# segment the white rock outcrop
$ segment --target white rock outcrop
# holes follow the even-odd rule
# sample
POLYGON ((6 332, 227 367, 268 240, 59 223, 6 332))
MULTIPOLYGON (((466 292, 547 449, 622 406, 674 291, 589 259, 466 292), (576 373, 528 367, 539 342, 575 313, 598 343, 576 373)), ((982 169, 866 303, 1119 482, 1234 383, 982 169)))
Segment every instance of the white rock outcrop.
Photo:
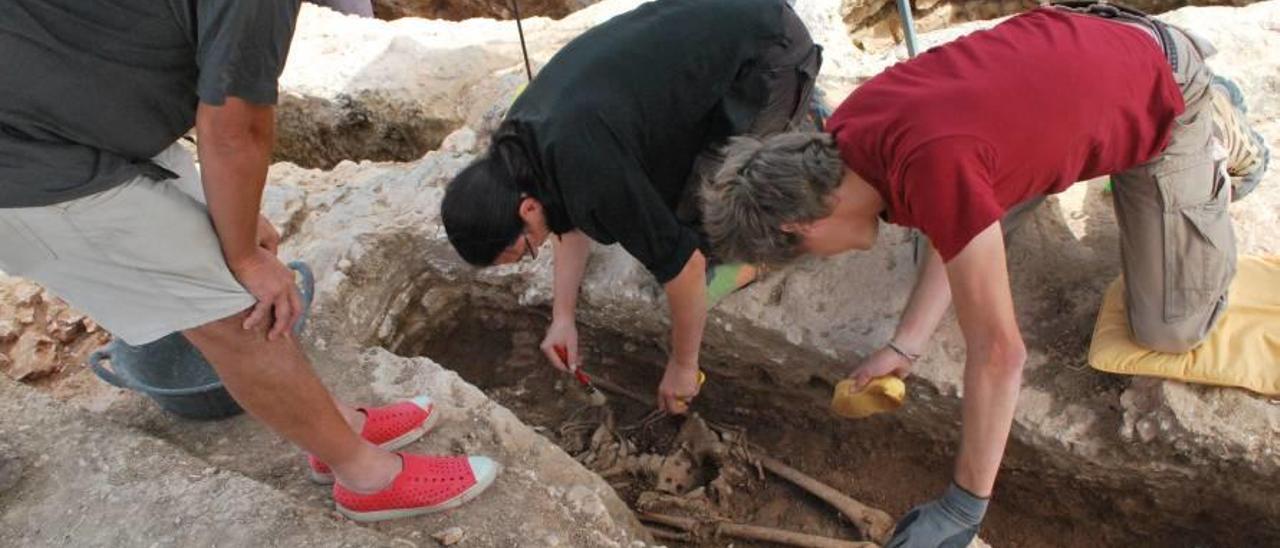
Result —
MULTIPOLYGON (((288 63, 281 80, 276 159, 310 167, 328 168, 342 160, 410 161, 438 148, 443 138, 458 127, 480 128, 498 117, 526 78, 515 21, 473 18, 458 22, 414 18, 419 16, 461 20, 470 17, 507 17, 508 2, 481 0, 442 2, 417 0, 380 0, 374 4, 380 18, 395 20, 361 19, 304 2, 288 63)), ((872 75, 863 57, 900 43, 902 33, 895 3, 889 0, 795 0, 794 5, 817 41, 827 49, 821 84, 833 97, 842 97, 854 84, 872 75)), ((594 0, 539 0, 521 8, 531 63, 535 71, 563 44, 595 24, 638 5, 646 0, 610 0, 592 5, 594 0)), ((1005 0, 986 2, 919 0, 913 2, 920 32, 951 27, 961 22, 1007 15, 1038 4, 1036 0, 1005 0)), ((1157 12, 1187 4, 1182 0, 1142 0, 1135 6, 1157 12)), ((1246 0, 1209 0, 1192 3, 1241 3, 1246 0)))

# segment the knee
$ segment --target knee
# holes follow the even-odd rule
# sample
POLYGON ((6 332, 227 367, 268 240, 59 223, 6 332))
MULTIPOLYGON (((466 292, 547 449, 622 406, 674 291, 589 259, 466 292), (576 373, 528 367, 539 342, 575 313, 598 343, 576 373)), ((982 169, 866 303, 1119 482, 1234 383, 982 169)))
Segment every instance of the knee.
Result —
POLYGON ((1130 322, 1132 335, 1134 342, 1145 348, 1159 352, 1177 354, 1188 352, 1201 344, 1204 338, 1199 329, 1188 328, 1187 324, 1169 323, 1158 321, 1142 321, 1131 318, 1130 322))
POLYGON ((246 330, 243 325, 249 314, 249 309, 183 331, 184 336, 203 351, 210 346, 236 348, 241 347, 265 336, 265 331, 260 328, 256 329, 246 330))

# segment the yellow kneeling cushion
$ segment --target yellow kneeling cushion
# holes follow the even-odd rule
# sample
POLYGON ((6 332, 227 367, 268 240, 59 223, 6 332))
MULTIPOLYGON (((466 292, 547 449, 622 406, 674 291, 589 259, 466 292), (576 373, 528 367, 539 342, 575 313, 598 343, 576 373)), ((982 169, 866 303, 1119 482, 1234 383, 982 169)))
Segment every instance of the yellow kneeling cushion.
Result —
POLYGON ((1243 388, 1269 396, 1280 396, 1280 256, 1266 257, 1241 257, 1238 262, 1238 271, 1230 290, 1229 305, 1204 343, 1191 351, 1181 354, 1166 354, 1145 349, 1132 341, 1125 309, 1123 280, 1117 279, 1107 290, 1096 324, 1089 354, 1089 363, 1093 368, 1112 373, 1161 377, 1194 383, 1243 388))

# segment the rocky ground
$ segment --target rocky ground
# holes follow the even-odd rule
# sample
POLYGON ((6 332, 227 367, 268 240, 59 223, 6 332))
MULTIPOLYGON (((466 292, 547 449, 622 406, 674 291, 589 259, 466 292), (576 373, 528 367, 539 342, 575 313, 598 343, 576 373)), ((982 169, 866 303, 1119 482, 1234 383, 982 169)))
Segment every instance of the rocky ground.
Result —
MULTIPOLYGON (((81 364, 86 353, 107 338, 95 325, 26 281, 0 279, 0 524, 0 543, 7 545, 259 544, 430 545, 432 534, 457 526, 470 546, 625 546, 653 541, 631 513, 656 478, 600 477, 600 444, 559 428, 582 407, 574 392, 526 352, 541 331, 550 299, 549 260, 477 273, 456 260, 439 226, 438 205, 444 183, 475 155, 524 76, 513 27, 504 21, 357 20, 309 6, 304 9, 282 88, 280 144, 265 208, 285 235, 284 254, 311 262, 319 281, 314 321, 306 334, 320 373, 340 396, 355 401, 387 401, 427 391, 442 401, 447 421, 414 450, 488 452, 508 467, 492 492, 458 512, 364 528, 335 517, 324 490, 307 485, 298 453, 247 418, 193 424, 166 416, 140 396, 99 384, 81 364)), ((1280 501, 1265 489, 1280 471, 1280 406, 1247 392, 1101 374, 1086 368, 1085 352, 1102 291, 1118 272, 1116 225, 1100 182, 1056 196, 1016 235, 1009 252, 1016 301, 1031 355, 1000 492, 984 534, 995 546, 1202 545, 1272 545, 1280 542, 1280 501)), ((888 338, 914 276, 907 234, 891 228, 878 251, 795 265, 726 300, 712 314, 705 353, 710 382, 696 409, 711 424, 741 428, 762 454, 772 455, 862 500, 896 515, 941 488, 953 443, 964 345, 951 319, 909 382, 909 404, 892 416, 851 423, 826 413, 831 387, 854 362, 888 338)), ((589 369, 644 396, 656 382, 666 323, 660 288, 618 248, 595 248, 580 306, 589 369)), ((1280 151, 1280 0, 1238 8, 1184 8, 1164 16, 1209 38, 1220 49, 1213 68, 1239 81, 1250 100, 1250 118, 1280 151)), ((801 0, 796 7, 828 54, 821 85, 834 100, 904 55, 901 47, 870 47, 849 20, 874 21, 887 2, 801 0)), ((702 479, 712 511, 735 520, 852 538, 859 534, 828 507, 775 480, 742 480, 735 496, 725 494, 702 479)), ((1274 169, 1255 195, 1232 207, 1241 253, 1280 254, 1280 170, 1274 169)), ((557 20, 536 17, 525 22, 535 69, 576 33, 635 5, 634 0, 607 0, 557 20)), ((671 453, 679 423, 655 423, 646 435, 623 435, 640 454, 671 453)), ((926 34, 922 42, 933 45, 992 23, 974 22, 926 34)), ((612 395, 619 426, 635 425, 641 408, 612 395)))

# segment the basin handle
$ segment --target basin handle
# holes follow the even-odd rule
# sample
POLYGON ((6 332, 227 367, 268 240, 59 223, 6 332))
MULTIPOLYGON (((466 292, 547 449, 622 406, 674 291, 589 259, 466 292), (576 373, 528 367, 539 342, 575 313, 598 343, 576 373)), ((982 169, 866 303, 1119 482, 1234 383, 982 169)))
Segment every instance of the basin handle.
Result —
POLYGON ((102 380, 118 388, 133 389, 130 383, 102 365, 103 360, 111 360, 111 351, 105 347, 94 351, 88 358, 87 363, 93 372, 102 380))
POLYGON ((296 335, 300 334, 309 316, 311 305, 314 299, 315 287, 315 280, 314 273, 306 263, 301 261, 293 261, 286 266, 298 273, 300 278, 298 282, 298 287, 303 305, 301 313, 293 326, 293 330, 296 335))

